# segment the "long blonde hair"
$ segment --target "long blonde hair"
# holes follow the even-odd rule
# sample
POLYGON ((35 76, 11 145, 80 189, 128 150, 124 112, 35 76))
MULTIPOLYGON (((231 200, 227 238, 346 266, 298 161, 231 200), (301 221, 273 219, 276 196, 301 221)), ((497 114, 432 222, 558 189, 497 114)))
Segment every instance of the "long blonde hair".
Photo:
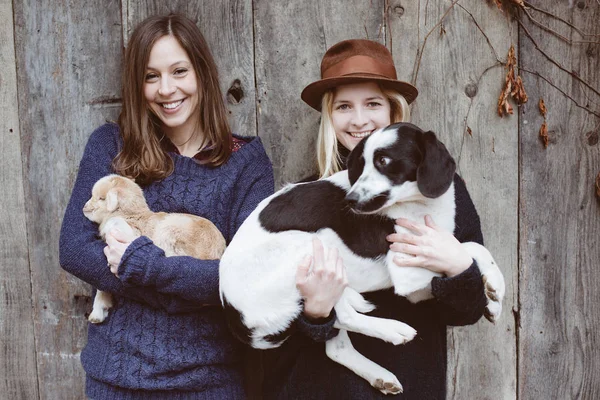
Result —
MULTIPOLYGON (((333 125, 332 120, 333 102, 335 95, 335 88, 327 91, 323 96, 321 109, 322 111, 317 141, 317 156, 320 178, 325 178, 343 169, 341 159, 338 148, 338 142, 333 125)), ((378 84, 383 94, 388 100, 390 104, 390 119, 391 123, 410 121, 410 109, 407 100, 400 93, 384 87, 378 84)))

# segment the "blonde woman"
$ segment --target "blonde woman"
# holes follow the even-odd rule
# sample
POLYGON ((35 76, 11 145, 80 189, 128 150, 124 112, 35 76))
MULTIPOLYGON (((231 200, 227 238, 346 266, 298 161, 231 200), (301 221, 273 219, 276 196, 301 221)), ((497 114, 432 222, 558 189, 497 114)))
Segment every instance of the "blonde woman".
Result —
MULTIPOLYGON (((350 333, 352 343, 360 353, 395 374, 404 386, 403 399, 444 399, 446 391, 446 326, 474 324, 483 314, 486 303, 481 275, 476 263, 459 244, 468 241, 483 242, 479 218, 462 179, 455 175, 457 212, 455 233, 443 232, 429 217, 422 221, 397 220, 397 224, 407 228, 412 234, 391 234, 388 239, 393 250, 414 255, 411 259, 397 260, 398 268, 405 266, 426 268, 445 275, 431 281, 434 299, 414 304, 388 290, 364 294, 378 308, 369 315, 402 320, 418 330, 417 337, 407 344, 396 346, 371 337, 350 333)), ((319 177, 325 177, 345 168, 346 157, 359 142, 375 130, 396 122, 404 122, 410 119, 409 105, 419 94, 414 86, 397 79, 393 58, 384 45, 368 40, 347 40, 334 45, 325 54, 321 64, 321 79, 308 85, 301 94, 302 100, 322 114, 317 146, 319 177)), ((296 284, 304 298, 304 312, 297 322, 299 333, 290 338, 281 348, 266 352, 264 397, 280 399, 361 399, 384 398, 383 394, 348 369, 330 360, 325 354, 324 341, 336 335, 334 307, 346 283, 334 250, 326 257, 322 248, 316 246, 311 270, 309 260, 299 267, 296 284)))

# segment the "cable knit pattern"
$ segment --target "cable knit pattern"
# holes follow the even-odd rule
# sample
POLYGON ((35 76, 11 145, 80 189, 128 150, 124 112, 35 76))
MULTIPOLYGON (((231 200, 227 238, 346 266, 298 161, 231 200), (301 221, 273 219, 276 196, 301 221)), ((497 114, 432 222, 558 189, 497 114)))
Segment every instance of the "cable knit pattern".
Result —
MULTIPOLYGON (((91 188, 98 179, 112 172, 110 167, 121 146, 118 125, 106 124, 96 130, 91 136, 86 147, 70 201, 65 214, 60 239, 60 263, 64 269, 95 287, 114 294, 115 304, 102 324, 88 326, 88 342, 81 354, 81 360, 87 375, 86 393, 92 399, 235 399, 244 398, 240 348, 238 343, 229 333, 221 310, 218 289, 218 260, 199 260, 189 257, 165 257, 164 252, 146 237, 137 238, 127 249, 119 267, 119 279, 109 272, 103 250, 105 244, 97 237, 98 227, 86 219, 82 212, 83 205, 91 195, 91 188)), ((244 138, 245 142, 224 165, 214 168, 199 164, 194 159, 171 153, 175 166, 173 175, 144 187, 144 193, 151 210, 156 211, 192 213, 207 218, 217 226, 229 242, 241 224, 258 203, 274 191, 272 167, 259 138, 244 138)))
MULTIPOLYGON (((482 316, 486 303, 481 274, 475 261, 465 272, 452 278, 433 278, 432 285, 434 299, 414 304, 402 297, 395 295, 392 289, 364 294, 365 298, 378 307, 368 315, 399 320, 410 325, 418 331, 417 336, 411 342, 396 346, 374 338, 350 332, 350 337, 354 346, 361 354, 395 374, 404 387, 404 393, 393 396, 385 396, 351 371, 329 359, 325 352, 325 345, 319 341, 335 332, 329 320, 323 324, 312 324, 307 320, 302 318, 302 334, 295 334, 279 348, 266 351, 263 358, 265 363, 265 379, 264 390, 266 399, 300 399, 304 400, 337 399, 366 399, 385 398, 423 400, 443 400, 446 396, 446 378, 447 358, 446 325, 463 325, 475 323, 482 316)), ((455 175, 455 197, 457 206, 455 219, 456 227, 454 234, 460 242, 474 241, 483 244, 479 218, 462 179, 455 175)))

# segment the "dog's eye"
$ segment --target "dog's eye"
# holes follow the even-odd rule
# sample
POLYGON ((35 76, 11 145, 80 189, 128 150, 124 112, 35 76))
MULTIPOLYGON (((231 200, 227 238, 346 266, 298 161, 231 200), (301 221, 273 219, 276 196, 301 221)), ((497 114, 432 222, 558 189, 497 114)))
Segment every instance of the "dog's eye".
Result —
POLYGON ((381 155, 376 158, 376 162, 377 166, 384 167, 390 164, 391 162, 391 158, 381 155))

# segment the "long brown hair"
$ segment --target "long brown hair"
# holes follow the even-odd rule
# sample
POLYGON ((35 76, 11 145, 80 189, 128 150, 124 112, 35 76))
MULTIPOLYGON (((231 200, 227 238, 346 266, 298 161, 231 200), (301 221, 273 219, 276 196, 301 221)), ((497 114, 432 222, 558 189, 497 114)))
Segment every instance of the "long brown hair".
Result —
POLYGON ((138 25, 131 36, 125 53, 122 82, 122 108, 118 122, 123 140, 123 148, 113 162, 113 167, 117 173, 135 179, 138 183, 145 184, 167 177, 173 172, 173 161, 161 146, 160 141, 164 136, 161 130, 161 122, 150 110, 143 92, 147 66, 152 48, 160 38, 169 35, 176 39, 190 58, 198 83, 199 102, 197 111, 199 115, 197 128, 204 134, 203 146, 206 156, 204 163, 211 166, 222 165, 231 155, 231 133, 227 118, 227 113, 220 88, 216 65, 205 39, 195 23, 186 17, 176 14, 165 16, 157 16, 149 17, 138 25))

